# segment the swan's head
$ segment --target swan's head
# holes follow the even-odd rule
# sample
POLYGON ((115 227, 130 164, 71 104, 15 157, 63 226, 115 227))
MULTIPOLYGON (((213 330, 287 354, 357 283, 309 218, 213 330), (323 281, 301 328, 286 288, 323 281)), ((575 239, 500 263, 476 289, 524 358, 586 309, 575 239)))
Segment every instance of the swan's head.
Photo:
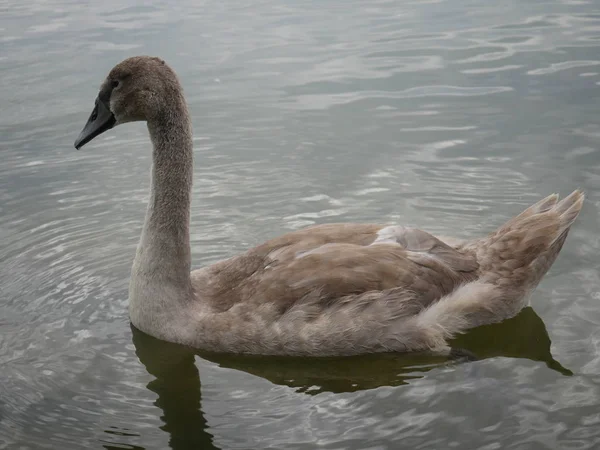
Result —
POLYGON ((166 108, 174 101, 182 98, 179 82, 174 72, 162 59, 148 56, 135 56, 121 62, 112 69, 101 85, 94 109, 82 131, 76 140, 74 145, 78 149, 99 135, 117 125, 134 121, 148 121, 164 113, 166 108))

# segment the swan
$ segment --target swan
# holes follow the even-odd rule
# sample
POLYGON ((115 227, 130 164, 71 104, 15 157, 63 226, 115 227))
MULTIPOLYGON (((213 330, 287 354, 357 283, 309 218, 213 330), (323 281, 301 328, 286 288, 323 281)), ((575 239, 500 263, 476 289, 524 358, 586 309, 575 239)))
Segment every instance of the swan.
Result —
POLYGON ((578 189, 560 201, 556 194, 547 196, 488 235, 468 240, 438 238, 422 230, 391 224, 334 223, 313 226, 279 236, 245 252, 191 272, 189 231, 193 160, 192 127, 181 85, 175 72, 159 57, 135 56, 116 64, 102 84, 92 113, 74 144, 77 149, 111 128, 131 121, 145 121, 153 146, 151 188, 143 229, 132 267, 129 290, 129 314, 132 325, 157 338, 207 351, 251 354, 313 356, 353 355, 366 353, 425 351, 447 354, 451 351, 448 340, 470 328, 511 318, 527 305, 530 294, 555 260, 583 204, 584 196, 578 189))

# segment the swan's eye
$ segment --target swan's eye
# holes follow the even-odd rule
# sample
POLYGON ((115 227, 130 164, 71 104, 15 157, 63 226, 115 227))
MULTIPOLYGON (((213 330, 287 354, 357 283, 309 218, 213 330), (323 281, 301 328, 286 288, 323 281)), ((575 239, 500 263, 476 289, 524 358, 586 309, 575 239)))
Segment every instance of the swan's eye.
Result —
POLYGON ((111 84, 113 89, 117 88, 120 84, 120 81, 118 80, 112 80, 112 83, 111 84))

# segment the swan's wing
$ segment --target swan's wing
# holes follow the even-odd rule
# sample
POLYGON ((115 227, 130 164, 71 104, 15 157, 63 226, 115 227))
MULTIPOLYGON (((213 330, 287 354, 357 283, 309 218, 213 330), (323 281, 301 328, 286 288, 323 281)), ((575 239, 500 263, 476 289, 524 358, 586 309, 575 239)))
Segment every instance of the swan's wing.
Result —
POLYGON ((244 254, 216 264, 195 275, 195 283, 202 292, 200 297, 209 299, 215 309, 225 310, 240 302, 244 303, 277 305, 277 309, 283 312, 308 298, 314 303, 316 297, 325 309, 348 296, 367 293, 382 293, 389 290, 406 291, 424 307, 452 291, 461 283, 475 278, 478 267, 474 255, 457 250, 424 231, 406 227, 353 224, 330 224, 310 228, 281 236, 249 251, 244 254))

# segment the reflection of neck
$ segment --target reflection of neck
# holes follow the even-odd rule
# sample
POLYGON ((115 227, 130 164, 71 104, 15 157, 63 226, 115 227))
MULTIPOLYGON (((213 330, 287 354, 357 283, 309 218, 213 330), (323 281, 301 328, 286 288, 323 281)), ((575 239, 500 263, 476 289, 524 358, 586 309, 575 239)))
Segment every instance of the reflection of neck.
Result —
POLYGON ((167 283, 171 286, 181 288, 191 292, 190 269, 191 264, 189 234, 190 204, 193 170, 193 151, 191 126, 185 102, 181 96, 172 99, 173 105, 164 109, 168 112, 148 121, 148 127, 153 145, 153 163, 151 193, 144 226, 136 258, 137 275, 148 277, 161 283, 167 283))
POLYGON ((216 448, 212 442, 213 437, 207 430, 207 424, 201 408, 201 389, 199 373, 195 363, 193 352, 188 348, 180 345, 158 340, 132 327, 133 339, 137 355, 146 369, 155 379, 148 384, 147 388, 158 395, 155 405, 163 411, 162 419, 165 425, 160 428, 170 435, 169 444, 172 449, 198 449, 215 450, 216 448))

